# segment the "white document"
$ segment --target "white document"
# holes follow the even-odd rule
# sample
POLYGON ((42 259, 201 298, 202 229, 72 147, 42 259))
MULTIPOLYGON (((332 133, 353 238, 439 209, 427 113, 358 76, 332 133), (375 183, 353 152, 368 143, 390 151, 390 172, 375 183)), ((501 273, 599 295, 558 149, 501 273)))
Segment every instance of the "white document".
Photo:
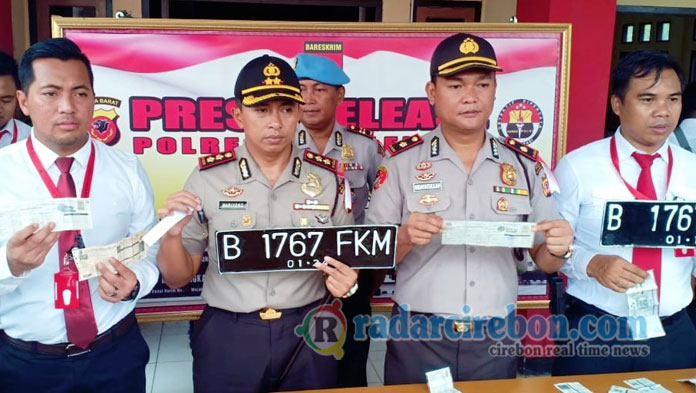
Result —
POLYGON ((659 305, 657 295, 658 288, 655 279, 653 270, 648 270, 649 277, 642 283, 634 286, 626 291, 626 296, 629 312, 629 317, 634 318, 635 323, 630 323, 629 326, 642 330, 643 325, 646 331, 635 331, 631 330, 631 337, 636 340, 648 339, 656 337, 663 337, 665 334, 659 315, 658 310, 659 305))
POLYGON ((657 384, 651 380, 646 378, 637 378, 634 379, 623 381, 628 385, 642 393, 642 392, 659 393, 672 393, 663 387, 659 384, 657 384))
POLYGON ((89 199, 81 198, 57 198, 45 200, 8 204, 0 207, 0 239, 9 239, 18 231, 34 223, 42 227, 53 221, 56 225, 54 232, 91 229, 93 224, 89 199))
POLYGON ((567 393, 594 393, 585 387, 581 384, 577 382, 565 382, 563 383, 557 383, 553 385, 562 392, 567 393))
POLYGON ((442 244, 451 245, 462 245, 462 244, 474 246, 521 248, 532 248, 535 234, 533 230, 536 224, 525 222, 501 222, 479 221, 455 221, 445 220, 446 228, 442 234, 442 244))
POLYGON ((430 393, 462 393, 454 387, 450 369, 449 366, 441 369, 431 371, 426 373, 427 384, 430 393))
POLYGON ((89 279, 101 275, 97 269, 97 263, 103 263, 112 273, 116 273, 115 268, 108 262, 111 257, 115 258, 125 265, 128 266, 146 257, 148 247, 143 240, 144 232, 140 232, 136 234, 111 245, 91 247, 80 249, 75 247, 72 251, 73 258, 79 274, 80 281, 89 279))
POLYGON ((186 213, 176 210, 172 214, 164 218, 156 225, 143 237, 143 241, 149 246, 151 246, 155 243, 174 226, 186 217, 186 213))
POLYGON ((640 391, 633 389, 627 388, 614 385, 613 384, 608 392, 609 393, 637 393, 640 391))

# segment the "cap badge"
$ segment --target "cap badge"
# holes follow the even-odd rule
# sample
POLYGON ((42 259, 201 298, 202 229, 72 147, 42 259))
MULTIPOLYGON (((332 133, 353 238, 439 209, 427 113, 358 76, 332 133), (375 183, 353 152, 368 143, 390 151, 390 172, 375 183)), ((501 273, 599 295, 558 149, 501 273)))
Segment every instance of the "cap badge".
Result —
POLYGON ((262 83, 265 85, 280 85, 284 82, 279 78, 280 73, 280 69, 275 65, 271 61, 263 70, 263 74, 267 77, 262 83))
POLYGON ((465 55, 470 53, 474 54, 478 52, 479 51, 479 47, 478 43, 471 38, 466 38, 460 45, 459 49, 461 53, 465 54, 465 55))

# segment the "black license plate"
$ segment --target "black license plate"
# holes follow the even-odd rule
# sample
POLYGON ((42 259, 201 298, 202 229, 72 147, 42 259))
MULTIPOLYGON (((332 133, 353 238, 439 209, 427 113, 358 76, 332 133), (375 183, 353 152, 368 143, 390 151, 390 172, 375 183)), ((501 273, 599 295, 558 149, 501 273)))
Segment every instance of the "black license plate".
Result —
POLYGON ((605 204, 601 240, 601 246, 625 246, 663 248, 696 248, 696 202, 634 201, 615 202, 611 201, 605 204))
POLYGON ((318 261, 322 263, 324 256, 330 256, 356 269, 386 269, 393 268, 395 264, 397 225, 379 225, 373 226, 361 225, 359 226, 343 226, 320 228, 295 228, 252 230, 232 230, 216 232, 216 246, 220 273, 268 272, 273 271, 308 271, 317 270, 312 265, 318 261))

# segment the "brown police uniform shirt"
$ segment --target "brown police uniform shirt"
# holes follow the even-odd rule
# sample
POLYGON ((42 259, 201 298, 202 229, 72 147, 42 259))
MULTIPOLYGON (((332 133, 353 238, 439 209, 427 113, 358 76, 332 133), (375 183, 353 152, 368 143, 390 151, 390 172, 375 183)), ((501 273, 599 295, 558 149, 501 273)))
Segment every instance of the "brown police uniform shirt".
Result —
MULTIPOLYGON (((203 226, 195 216, 183 230, 183 245, 191 255, 200 255, 207 250, 209 255, 209 266, 205 274, 202 296, 210 306, 236 312, 251 312, 267 307, 282 309, 300 307, 322 298, 326 291, 322 272, 288 272, 220 274, 215 245, 215 232, 220 230, 277 228, 307 226, 353 225, 352 216, 344 210, 343 199, 338 196, 339 181, 334 172, 303 160, 304 151, 293 148, 287 168, 272 187, 247 150, 244 144, 235 150, 236 160, 203 170, 194 169, 183 189, 199 196, 208 222, 203 226), (313 198, 303 192, 303 183, 311 182, 316 190, 316 178, 321 185, 321 193, 313 198), (327 212, 306 209, 300 205, 308 203, 330 205, 327 212)), ((258 258, 263 258, 260 250, 258 258)))
MULTIPOLYGON (((500 221, 521 222, 526 215, 528 223, 559 218, 553 198, 547 197, 550 193, 543 169, 532 160, 517 153, 504 145, 503 141, 488 133, 469 174, 456 154, 448 144, 439 127, 423 137, 423 143, 399 151, 383 162, 383 170, 379 170, 367 216, 367 223, 404 224, 412 212, 436 214, 446 220, 500 221), (510 193, 519 191, 501 189, 494 191, 495 186, 529 191, 529 196, 510 193), (515 185, 505 184, 502 178, 505 173, 508 182, 515 185), (546 183, 546 194, 541 183, 546 183)), ((414 247, 398 266, 394 300, 401 305, 408 305, 412 311, 426 312, 446 315, 503 316, 507 314, 505 307, 517 303, 517 276, 513 249, 496 247, 479 247, 460 245, 441 245, 441 235, 436 235, 428 245, 414 247), (470 313, 464 313, 464 305, 470 306, 470 313)), ((535 244, 543 242, 543 235, 537 234, 535 244)))
MULTIPOLYGON (((372 188, 372 182, 375 177, 376 171, 382 160, 384 151, 369 131, 357 129, 350 130, 336 122, 324 151, 319 153, 345 163, 345 175, 349 182, 353 196, 352 210, 356 224, 364 223, 365 211, 372 188)), ((319 152, 309 132, 299 122, 295 136, 295 148, 319 152)))

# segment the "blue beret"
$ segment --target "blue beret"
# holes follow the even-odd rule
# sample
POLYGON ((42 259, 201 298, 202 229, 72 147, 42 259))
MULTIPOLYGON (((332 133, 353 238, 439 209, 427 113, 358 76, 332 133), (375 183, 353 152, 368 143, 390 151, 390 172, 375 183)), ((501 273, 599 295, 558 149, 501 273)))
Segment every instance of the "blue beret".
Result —
POLYGON ((326 57, 302 53, 297 55, 297 59, 295 71, 299 79, 311 79, 326 84, 338 86, 343 85, 351 81, 345 73, 334 61, 326 57))

